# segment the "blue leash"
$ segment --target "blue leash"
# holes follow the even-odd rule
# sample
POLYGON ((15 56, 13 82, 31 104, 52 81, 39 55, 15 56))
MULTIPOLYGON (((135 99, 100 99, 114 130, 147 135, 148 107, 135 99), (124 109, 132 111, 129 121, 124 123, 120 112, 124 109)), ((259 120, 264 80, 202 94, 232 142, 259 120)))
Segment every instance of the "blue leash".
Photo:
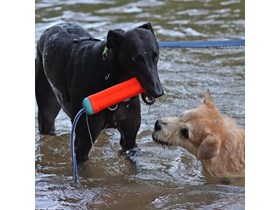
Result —
MULTIPOLYGON (((207 40, 203 41, 158 41, 159 47, 162 48, 218 48, 237 47, 244 47, 245 45, 245 39, 237 39, 235 40, 223 40, 211 41, 207 40)), ((100 39, 102 40, 106 42, 108 41, 105 39, 100 39)), ((104 54, 106 54, 107 53, 105 49, 104 54)))
POLYGON ((245 40, 243 39, 239 39, 237 40, 233 40, 215 41, 173 41, 159 41, 158 43, 160 48, 218 48, 237 47, 244 47, 245 45, 245 40))
POLYGON ((77 163, 75 151, 75 145, 74 140, 75 140, 74 138, 76 126, 78 121, 83 113, 85 113, 84 109, 81 109, 76 115, 74 119, 71 131, 71 151, 72 159, 73 171, 73 175, 74 181, 76 184, 78 180, 77 177, 77 163))

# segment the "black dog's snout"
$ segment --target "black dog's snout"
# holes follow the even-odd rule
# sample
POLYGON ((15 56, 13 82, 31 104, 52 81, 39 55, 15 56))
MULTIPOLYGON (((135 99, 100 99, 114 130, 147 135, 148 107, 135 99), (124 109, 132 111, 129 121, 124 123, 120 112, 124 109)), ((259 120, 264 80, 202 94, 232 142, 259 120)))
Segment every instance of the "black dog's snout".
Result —
POLYGON ((161 130, 162 124, 163 124, 162 120, 157 120, 155 123, 154 130, 157 131, 161 130))

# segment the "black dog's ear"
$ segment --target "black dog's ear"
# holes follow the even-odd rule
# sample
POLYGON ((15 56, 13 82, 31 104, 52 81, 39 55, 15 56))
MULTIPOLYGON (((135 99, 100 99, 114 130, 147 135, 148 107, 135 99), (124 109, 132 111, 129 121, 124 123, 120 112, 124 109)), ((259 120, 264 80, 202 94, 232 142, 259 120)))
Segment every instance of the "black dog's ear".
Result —
POLYGON ((125 33, 123 30, 119 29, 114 29, 116 30, 109 30, 107 37, 107 47, 109 48, 113 48, 117 46, 119 46, 119 45, 122 40, 125 33))
POLYGON ((139 28, 141 28, 149 30, 155 35, 154 31, 150 22, 148 22, 138 27, 139 28))

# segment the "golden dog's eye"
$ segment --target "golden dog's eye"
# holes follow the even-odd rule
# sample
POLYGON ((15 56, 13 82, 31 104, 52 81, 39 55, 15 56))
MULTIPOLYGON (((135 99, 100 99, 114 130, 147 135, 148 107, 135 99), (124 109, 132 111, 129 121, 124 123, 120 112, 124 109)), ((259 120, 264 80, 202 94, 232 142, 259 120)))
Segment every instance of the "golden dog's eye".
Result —
POLYGON ((185 128, 181 130, 181 135, 184 137, 188 139, 189 137, 189 130, 186 128, 185 128))

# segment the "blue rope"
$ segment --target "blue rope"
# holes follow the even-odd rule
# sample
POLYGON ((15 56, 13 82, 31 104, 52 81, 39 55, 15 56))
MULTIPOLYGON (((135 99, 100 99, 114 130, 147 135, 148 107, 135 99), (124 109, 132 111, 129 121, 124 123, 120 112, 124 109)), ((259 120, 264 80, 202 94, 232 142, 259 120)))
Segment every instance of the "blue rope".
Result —
MULTIPOLYGON (((237 39, 235 40, 226 40, 218 41, 220 40, 212 41, 208 40, 202 41, 158 41, 159 47, 162 48, 218 48, 237 47, 244 47, 245 45, 245 39, 237 39)), ((105 39, 101 39, 102 41, 107 42, 107 40, 105 39)), ((104 50, 105 51, 106 51, 105 47, 104 50)))
POLYGON ((233 40, 215 41, 177 41, 179 42, 173 41, 159 41, 158 43, 160 48, 217 48, 236 47, 244 47, 245 45, 245 40, 243 39, 239 39, 237 40, 233 40))
POLYGON ((84 109, 81 109, 76 115, 74 119, 71 131, 71 154, 72 158, 73 172, 74 181, 76 184, 78 180, 77 179, 77 163, 75 151, 75 145, 74 140, 75 142, 74 135, 77 123, 82 114, 85 113, 84 109))

